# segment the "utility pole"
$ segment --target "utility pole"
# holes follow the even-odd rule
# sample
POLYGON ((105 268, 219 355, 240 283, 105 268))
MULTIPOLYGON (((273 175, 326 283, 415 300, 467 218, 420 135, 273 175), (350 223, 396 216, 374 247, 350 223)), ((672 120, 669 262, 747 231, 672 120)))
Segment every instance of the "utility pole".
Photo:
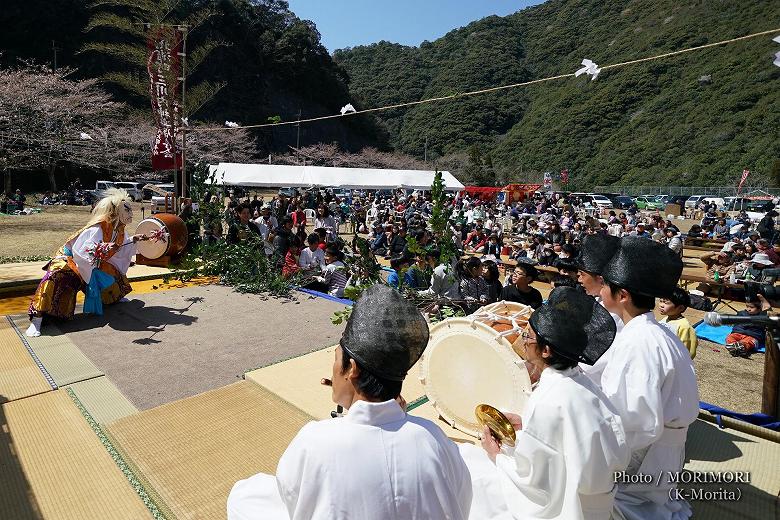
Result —
POLYGON ((427 165, 428 160, 427 159, 428 137, 427 134, 425 138, 424 151, 424 161, 427 165))
MULTIPOLYGON (((181 60, 181 76, 179 79, 181 82, 181 118, 184 118, 186 83, 186 50, 187 26, 180 26, 177 28, 181 31, 182 39, 182 51, 179 55, 181 60)), ((182 182, 181 180, 182 192, 182 197, 188 197, 188 184, 186 174, 186 126, 181 119, 180 125, 182 137, 181 154, 182 159, 181 170, 182 182)), ((175 133, 174 138, 175 141, 175 133)), ((175 155, 174 160, 175 163, 175 155)))
MULTIPOLYGON (((299 153, 300 147, 300 125, 301 113, 301 109, 299 109, 298 114, 297 132, 296 149, 299 153)), ((305 165, 305 160, 304 163, 305 165)))
POLYGON ((57 52, 62 49, 58 47, 56 47, 55 42, 56 41, 52 40, 53 61, 53 70, 56 71, 57 69, 57 52))

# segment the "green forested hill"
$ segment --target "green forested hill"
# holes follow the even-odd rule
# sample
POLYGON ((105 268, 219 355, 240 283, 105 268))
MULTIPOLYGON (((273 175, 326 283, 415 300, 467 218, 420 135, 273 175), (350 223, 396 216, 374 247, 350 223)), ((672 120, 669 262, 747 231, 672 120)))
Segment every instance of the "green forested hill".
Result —
MULTIPOLYGON (((147 11, 168 12, 163 23, 188 23, 191 27, 188 38, 188 100, 194 99, 192 86, 205 81, 221 88, 201 105, 198 101, 190 120, 221 122, 228 120, 248 124, 265 123, 269 117, 279 117, 285 121, 335 113, 350 101, 346 75, 327 52, 313 23, 297 18, 284 0, 54 0, 1 0, 0 12, 0 67, 18 66, 28 62, 52 65, 56 48, 57 66, 75 69, 71 78, 102 78, 122 76, 122 82, 106 81, 101 84, 118 100, 139 109, 149 108, 145 42, 141 36, 144 22, 157 22, 147 11)), ((348 118, 325 124, 302 125, 299 132, 295 126, 285 126, 257 132, 259 153, 287 151, 289 146, 337 142, 346 150, 354 151, 368 145, 386 148, 383 136, 369 118, 348 118)))
MULTIPOLYGON (((466 173, 479 180, 538 179, 542 172, 568 168, 577 187, 601 184, 683 185, 733 185, 744 167, 752 171, 751 183, 770 183, 780 172, 780 68, 772 66, 772 56, 780 47, 768 37, 604 72, 592 83, 586 76, 490 94, 379 113, 395 148, 421 157, 427 140, 428 157, 468 156, 466 173)), ((365 107, 416 100, 576 71, 583 57, 607 65, 780 27, 780 11, 776 2, 702 0, 682 3, 671 0, 600 1, 596 0, 553 0, 507 17, 489 17, 414 48, 384 42, 335 52, 334 58, 349 74, 351 95, 365 107)))

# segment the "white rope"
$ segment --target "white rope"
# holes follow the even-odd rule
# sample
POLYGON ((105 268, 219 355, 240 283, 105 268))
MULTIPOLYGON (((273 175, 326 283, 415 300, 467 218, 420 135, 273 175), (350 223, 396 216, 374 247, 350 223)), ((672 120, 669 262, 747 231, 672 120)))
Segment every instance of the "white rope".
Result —
MULTIPOLYGON (((189 131, 200 132, 209 132, 228 131, 240 129, 263 128, 291 125, 327 120, 395 109, 477 95, 504 90, 511 89, 567 78, 575 78, 577 73, 569 73, 523 82, 487 88, 479 90, 436 97, 421 100, 390 105, 318 117, 289 121, 231 127, 192 127, 189 131)), ((718 46, 726 45, 753 38, 780 32, 780 27, 739 37, 680 50, 599 67, 600 71, 651 61, 718 46)))
POLYGON ((471 324, 473 328, 475 322, 479 322, 483 323, 490 322, 497 322, 504 323, 509 322, 512 328, 501 332, 496 331, 497 333, 496 341, 499 341, 501 338, 522 332, 525 324, 521 325, 517 322, 517 318, 528 318, 530 313, 531 308, 526 308, 511 314, 502 315, 489 311, 483 310, 471 315, 471 324))

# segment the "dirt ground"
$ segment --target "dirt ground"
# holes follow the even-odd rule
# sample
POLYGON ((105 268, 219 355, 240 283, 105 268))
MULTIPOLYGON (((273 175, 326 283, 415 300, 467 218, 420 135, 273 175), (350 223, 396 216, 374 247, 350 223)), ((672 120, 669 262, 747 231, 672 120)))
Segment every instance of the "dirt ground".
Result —
MULTIPOLYGON (((68 237, 86 224, 89 219, 90 211, 90 206, 42 206, 42 213, 29 215, 0 215, 0 257, 23 256, 53 255, 63 244, 68 237)), ((142 214, 150 215, 149 202, 132 204, 134 212, 134 223, 142 221, 142 214)))

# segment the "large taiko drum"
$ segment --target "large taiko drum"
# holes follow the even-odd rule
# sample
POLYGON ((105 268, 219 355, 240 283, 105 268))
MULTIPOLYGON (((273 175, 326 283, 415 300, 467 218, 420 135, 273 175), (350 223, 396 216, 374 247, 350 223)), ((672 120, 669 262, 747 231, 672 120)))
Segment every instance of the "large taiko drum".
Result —
MULTIPOLYGON (((512 348, 507 332, 511 327, 498 330, 490 324, 506 325, 490 316, 471 316, 447 319, 431 327, 430 340, 420 363, 420 378, 430 402, 446 422, 460 431, 477 438, 481 429, 474 414, 477 405, 488 404, 500 410, 522 413, 532 389, 531 380, 524 361, 512 348)), ((519 304, 509 316, 521 311, 526 315, 530 315, 530 310, 519 304)), ((516 304, 512 304, 503 309, 507 312, 516 304)))
POLYGON ((167 235, 167 239, 158 241, 151 240, 145 241, 141 241, 137 243, 137 252, 148 259, 158 259, 165 256, 174 257, 183 252, 186 247, 188 239, 187 227, 182 219, 176 215, 165 213, 159 213, 151 217, 145 219, 140 222, 136 230, 136 234, 143 234, 148 235, 153 232, 164 230, 167 235))

